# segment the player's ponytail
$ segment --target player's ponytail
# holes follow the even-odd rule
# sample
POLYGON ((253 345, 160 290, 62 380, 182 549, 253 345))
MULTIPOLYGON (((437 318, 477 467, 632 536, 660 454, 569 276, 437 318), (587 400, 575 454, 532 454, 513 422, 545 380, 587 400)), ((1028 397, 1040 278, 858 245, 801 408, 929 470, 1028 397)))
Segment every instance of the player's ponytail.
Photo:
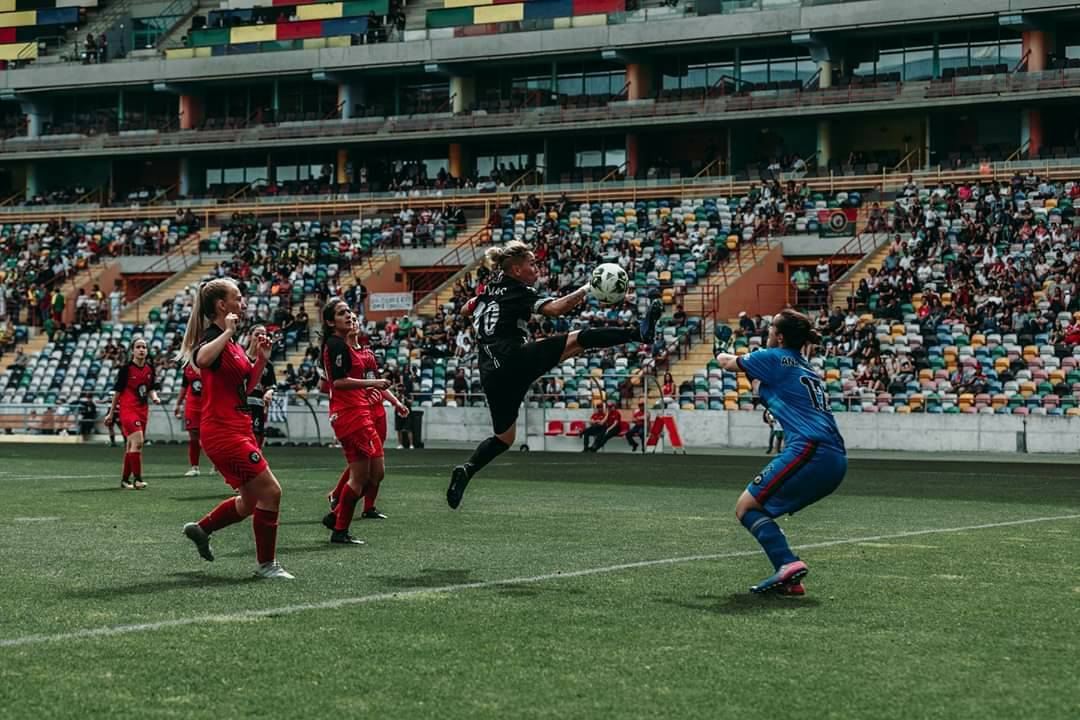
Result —
POLYGON ((820 344, 822 340, 820 334, 813 329, 811 322, 807 316, 792 309, 785 309, 778 313, 774 322, 776 333, 783 336, 783 347, 800 352, 806 344, 820 344))
POLYGON ((525 258, 530 251, 529 245, 516 239, 501 246, 492 246, 485 251, 484 264, 491 270, 507 271, 511 265, 525 258))
POLYGON ((227 278, 218 278, 202 284, 196 291, 191 308, 191 312, 176 360, 195 364, 192 357, 195 349, 210 323, 216 312, 216 301, 227 299, 229 289, 236 287, 235 282, 227 278))
POLYGON ((323 308, 322 315, 320 333, 321 333, 320 356, 322 356, 325 351, 328 338, 334 335, 334 321, 336 312, 338 305, 345 302, 341 298, 334 297, 329 299, 323 308))

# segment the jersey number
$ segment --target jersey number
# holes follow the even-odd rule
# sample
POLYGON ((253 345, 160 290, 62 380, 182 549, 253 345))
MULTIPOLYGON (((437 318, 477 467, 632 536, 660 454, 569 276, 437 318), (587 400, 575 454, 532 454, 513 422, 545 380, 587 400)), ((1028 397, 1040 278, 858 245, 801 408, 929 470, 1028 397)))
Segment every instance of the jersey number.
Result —
POLYGON ((478 333, 483 336, 491 336, 494 332, 499 319, 500 311, 499 305, 496 301, 491 303, 480 303, 475 310, 473 323, 478 333))
POLYGON ((801 376, 800 381, 806 388, 810 397, 811 402, 817 411, 824 412, 828 412, 827 397, 826 392, 821 381, 817 378, 806 376, 801 376))

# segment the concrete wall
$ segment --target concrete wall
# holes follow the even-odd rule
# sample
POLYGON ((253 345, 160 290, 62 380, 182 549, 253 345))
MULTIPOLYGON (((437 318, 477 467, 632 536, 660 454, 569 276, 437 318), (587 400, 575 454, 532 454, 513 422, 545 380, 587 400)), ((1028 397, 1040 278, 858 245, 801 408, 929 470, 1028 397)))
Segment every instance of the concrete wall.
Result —
POLYGON ((721 294, 718 300, 718 318, 733 318, 741 311, 746 311, 752 315, 774 311, 785 304, 785 275, 783 269, 784 247, 778 243, 768 254, 762 262, 745 273, 721 294))
MULTIPOLYGON (((1080 451, 1080 417, 1061 418, 1040 416, 954 415, 898 415, 849 413, 836 416, 848 449, 871 450, 907 450, 915 452, 982 452, 1013 456, 1026 446, 1028 453, 1072 453, 1080 451)), ((759 412, 671 411, 687 451, 727 448, 763 448, 767 443, 767 431, 759 412)), ((428 408, 424 410, 424 441, 475 443, 491 435, 490 418, 487 408, 428 408)), ((588 410, 522 410, 519 420, 516 447, 528 442, 531 450, 580 451, 581 439, 561 437, 545 438, 543 432, 548 420, 587 420, 588 410)), ((317 406, 314 413, 305 406, 290 407, 288 423, 270 423, 296 442, 332 441, 326 408, 317 406)), ((151 440, 186 440, 180 422, 171 416, 172 402, 152 408, 148 434, 151 440)), ((627 444, 622 438, 611 441, 605 452, 629 452, 627 444)))

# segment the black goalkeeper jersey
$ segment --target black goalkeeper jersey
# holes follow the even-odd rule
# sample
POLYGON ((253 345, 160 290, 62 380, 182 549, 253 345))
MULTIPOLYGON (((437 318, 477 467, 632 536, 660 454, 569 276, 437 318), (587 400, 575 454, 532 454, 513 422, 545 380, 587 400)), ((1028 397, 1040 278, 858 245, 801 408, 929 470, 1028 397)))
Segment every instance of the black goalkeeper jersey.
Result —
POLYGON ((541 297, 535 289, 501 273, 492 278, 480 295, 472 316, 473 325, 477 336, 481 370, 486 372, 502 367, 513 353, 530 340, 527 324, 531 317, 554 297, 541 297))

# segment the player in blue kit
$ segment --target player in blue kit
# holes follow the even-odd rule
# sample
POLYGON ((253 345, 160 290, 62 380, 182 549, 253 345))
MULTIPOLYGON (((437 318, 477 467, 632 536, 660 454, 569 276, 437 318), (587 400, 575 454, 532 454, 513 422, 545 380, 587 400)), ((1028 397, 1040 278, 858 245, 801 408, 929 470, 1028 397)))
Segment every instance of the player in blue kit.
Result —
POLYGON ((787 308, 775 316, 769 330, 767 349, 738 357, 724 353, 716 356, 720 366, 727 371, 741 370, 752 380, 759 382, 758 395, 785 432, 786 447, 747 487, 735 505, 736 517, 761 545, 775 568, 775 573, 751 588, 752 593, 775 591, 796 596, 806 593, 800 581, 808 572, 807 565, 793 553, 775 518, 796 512, 832 493, 843 480, 847 467, 845 446, 830 409, 824 383, 802 353, 804 346, 820 343, 821 338, 812 328, 809 317, 787 308))

